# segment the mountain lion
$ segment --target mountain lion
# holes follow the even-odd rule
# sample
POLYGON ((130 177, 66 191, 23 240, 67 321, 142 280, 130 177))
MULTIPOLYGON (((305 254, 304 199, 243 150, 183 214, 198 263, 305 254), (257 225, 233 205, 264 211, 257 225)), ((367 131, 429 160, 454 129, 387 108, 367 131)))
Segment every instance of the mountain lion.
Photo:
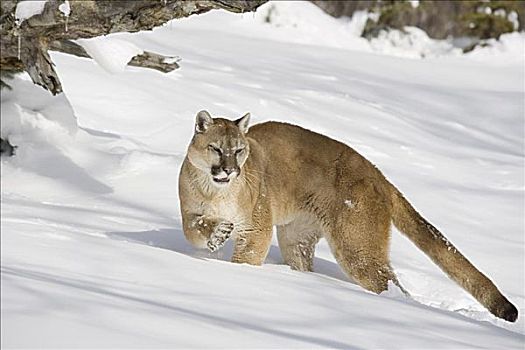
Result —
POLYGON ((386 290, 390 280, 399 285, 389 262, 390 227, 392 223, 424 252, 453 279, 496 316, 512 322, 517 321, 518 311, 486 276, 479 271, 432 225, 423 218, 375 166, 347 145, 294 125, 277 122, 268 122, 251 126, 248 132, 249 113, 235 121, 219 118, 212 118, 208 112, 202 111, 197 114, 194 134, 181 169, 179 180, 179 192, 184 234, 193 245, 214 251, 222 247, 229 238, 236 240, 232 262, 260 265, 264 262, 270 246, 273 225, 277 225, 277 236, 283 259, 293 270, 312 271, 315 245, 323 236, 326 240, 343 271, 364 288, 379 294, 386 290))

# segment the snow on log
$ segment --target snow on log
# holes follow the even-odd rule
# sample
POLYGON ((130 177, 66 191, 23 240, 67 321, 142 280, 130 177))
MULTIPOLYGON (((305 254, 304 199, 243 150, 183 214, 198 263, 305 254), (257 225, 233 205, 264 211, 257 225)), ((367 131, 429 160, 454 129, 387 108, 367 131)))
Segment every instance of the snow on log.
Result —
MULTIPOLYGON (((180 57, 176 56, 165 56, 155 53, 147 51, 143 51, 143 52, 131 58, 127 63, 127 65, 132 66, 153 69, 157 70, 163 73, 167 73, 179 68, 178 62, 180 61, 180 57)), ((82 46, 70 40, 64 40, 60 41, 55 41, 50 44, 49 49, 53 51, 57 51, 81 57, 92 58, 82 46)))
MULTIPOLYGON (((176 56, 164 56, 153 52, 143 51, 143 52, 131 58, 127 63, 128 66, 147 68, 158 70, 159 72, 168 73, 178 68, 179 68, 178 62, 180 61, 180 57, 176 56)), ((60 41, 54 41, 49 46, 50 51, 58 51, 72 55, 83 57, 92 58, 82 46, 70 40, 64 40, 60 41)))
POLYGON ((111 73, 118 73, 123 71, 130 60, 135 56, 142 54, 143 50, 130 42, 122 39, 113 38, 106 36, 101 36, 96 38, 86 39, 78 39, 76 42, 85 49, 89 56, 93 58, 102 68, 111 73))

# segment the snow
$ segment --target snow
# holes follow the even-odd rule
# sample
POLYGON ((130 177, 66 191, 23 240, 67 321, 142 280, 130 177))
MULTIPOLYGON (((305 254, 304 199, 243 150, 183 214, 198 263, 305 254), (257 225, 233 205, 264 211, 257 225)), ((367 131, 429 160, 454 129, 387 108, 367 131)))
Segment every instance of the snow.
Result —
MULTIPOLYGON (((314 28, 275 26, 259 19, 273 2, 253 15, 237 15, 218 11, 173 22, 152 32, 121 35, 117 39, 144 50, 183 57, 181 68, 168 74, 119 64, 119 75, 107 75, 105 63, 58 53, 51 53, 66 94, 53 97, 22 75, 13 82, 13 91, 2 90, 1 133, 18 146, 16 157, 1 159, 1 347, 80 348, 359 348, 522 349, 525 341, 524 166, 524 57, 517 56, 524 34, 506 35, 500 44, 465 55, 430 55, 425 59, 412 59, 413 53, 400 50, 400 57, 375 51, 357 37, 341 38, 338 29, 349 21, 329 19, 306 3, 291 3, 304 15, 301 20, 319 24, 315 40, 307 41, 314 28), (185 240, 181 227, 177 190, 178 172, 193 131, 195 114, 202 109, 235 119, 250 111, 253 123, 274 119, 295 123, 347 143, 376 164, 426 218, 435 225, 521 310, 518 321, 513 324, 497 319, 449 279, 409 241, 393 229, 392 264, 410 298, 394 287, 378 296, 364 290, 342 274, 323 239, 317 247, 313 273, 295 272, 284 266, 275 240, 263 267, 230 264, 231 244, 215 253, 193 249, 185 240)), ((107 42, 94 44, 101 59, 116 60, 122 53, 107 53, 107 42)))
MULTIPOLYGON (((264 35, 276 40, 290 41, 303 44, 372 52, 395 56, 416 58, 449 55, 457 55, 461 53, 460 48, 455 48, 450 40, 436 40, 429 38, 425 32, 416 27, 406 27, 402 30, 381 31, 379 36, 370 41, 361 37, 368 18, 377 21, 377 14, 364 11, 358 11, 354 13, 351 19, 347 18, 335 20, 312 3, 281 1, 269 3, 261 7, 255 15, 255 22, 266 23, 272 26, 275 30, 265 30, 264 35)), ((245 28, 254 36, 260 36, 261 32, 252 32, 251 28, 245 28)), ((252 21, 245 17, 245 22, 252 21)), ((411 5, 418 7, 417 2, 411 5)))
POLYGON ((90 56, 105 70, 110 73, 122 73, 131 59, 135 56, 143 53, 144 51, 132 43, 126 40, 120 38, 122 34, 117 34, 115 35, 102 36, 90 39, 79 39, 75 41, 83 47, 90 56))
POLYGON ((498 41, 494 39, 487 40, 487 46, 475 50, 467 54, 471 59, 480 60, 487 64, 500 65, 518 65, 522 63, 525 51, 525 33, 514 32, 514 33, 503 34, 498 41))
POLYGON ((519 26, 519 20, 518 15, 516 11, 512 11, 508 14, 507 18, 513 25, 514 30, 518 30, 519 26))
POLYGON ((66 1, 60 5, 59 4, 59 9, 63 14, 65 17, 69 17, 71 11, 70 6, 70 4, 68 0, 64 0, 66 1))
POLYGON ((163 59, 163 63, 170 64, 177 63, 181 61, 181 58, 177 56, 173 56, 175 57, 167 57, 163 59))
POLYGON ((60 5, 59 6, 59 11, 66 17, 65 22, 65 30, 67 33, 68 29, 68 24, 69 18, 71 11, 70 4, 68 0, 66 0, 60 5))
POLYGON ((18 3, 15 12, 15 18, 19 26, 27 19, 40 14, 44 11, 45 5, 48 0, 26 0, 18 3))
POLYGON ((411 8, 415 8, 419 7, 419 0, 409 0, 410 4, 413 7, 411 8))
POLYGON ((451 55, 457 55, 461 53, 461 49, 454 47, 451 42, 443 40, 436 40, 429 38, 427 34, 422 30, 416 27, 406 26, 403 31, 397 30, 392 30, 388 31, 382 30, 376 38, 371 39, 370 44, 375 51, 396 56, 415 58, 420 58, 436 56, 451 55))

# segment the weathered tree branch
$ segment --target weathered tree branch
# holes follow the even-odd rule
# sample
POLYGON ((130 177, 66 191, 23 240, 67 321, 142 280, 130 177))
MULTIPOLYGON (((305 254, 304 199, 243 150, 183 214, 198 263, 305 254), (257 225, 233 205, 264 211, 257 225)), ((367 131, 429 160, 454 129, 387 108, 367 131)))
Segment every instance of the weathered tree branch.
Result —
MULTIPOLYGON (((59 10, 59 6, 65 3, 65 0, 47 0, 43 12, 26 19, 21 23, 16 23, 15 12, 18 0, 2 0, 0 4, 0 69, 8 70, 18 68, 27 71, 35 83, 42 86, 53 94, 61 93, 62 87, 47 51, 53 49, 86 57, 78 48, 74 48, 65 41, 82 38, 89 38, 117 32, 136 32, 142 30, 150 30, 170 20, 206 12, 216 8, 238 13, 252 11, 268 0, 198 0, 194 1, 168 0, 69 0, 70 13, 68 17, 59 10)), ((179 66, 174 62, 166 61, 166 57, 148 52, 133 58, 130 65, 152 68, 164 72, 171 71, 179 66)))
POLYGON ((154 69, 164 73, 167 73, 180 67, 177 62, 180 60, 178 57, 169 57, 147 51, 143 53, 132 58, 132 59, 128 64, 132 66, 154 69))
POLYGON ((57 74, 54 69, 53 64, 47 50, 47 41, 39 37, 36 37, 25 40, 23 46, 23 56, 21 53, 20 58, 26 70, 35 84, 42 86, 52 92, 53 95, 62 92, 62 88, 57 74))

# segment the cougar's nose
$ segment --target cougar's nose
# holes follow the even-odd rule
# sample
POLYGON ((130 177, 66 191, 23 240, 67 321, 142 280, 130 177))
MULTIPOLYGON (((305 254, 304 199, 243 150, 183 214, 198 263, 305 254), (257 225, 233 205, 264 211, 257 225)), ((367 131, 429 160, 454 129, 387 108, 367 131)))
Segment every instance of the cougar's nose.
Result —
POLYGON ((223 171, 229 176, 231 174, 235 171, 235 168, 233 167, 223 167, 223 171))

